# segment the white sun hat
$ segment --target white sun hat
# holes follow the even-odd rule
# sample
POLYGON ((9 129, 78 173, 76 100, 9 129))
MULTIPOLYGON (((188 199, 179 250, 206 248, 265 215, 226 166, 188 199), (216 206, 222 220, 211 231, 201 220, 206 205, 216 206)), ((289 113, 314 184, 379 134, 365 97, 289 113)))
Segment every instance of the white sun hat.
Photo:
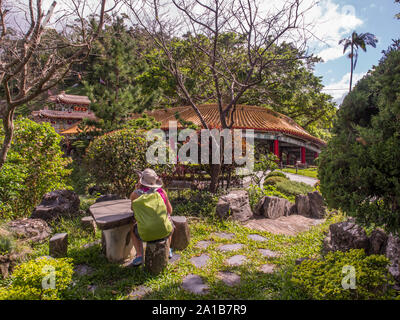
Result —
POLYGON ((158 188, 162 187, 162 181, 160 177, 158 177, 157 173, 153 170, 149 168, 148 168, 140 172, 138 172, 140 179, 139 181, 141 185, 152 188, 158 188))

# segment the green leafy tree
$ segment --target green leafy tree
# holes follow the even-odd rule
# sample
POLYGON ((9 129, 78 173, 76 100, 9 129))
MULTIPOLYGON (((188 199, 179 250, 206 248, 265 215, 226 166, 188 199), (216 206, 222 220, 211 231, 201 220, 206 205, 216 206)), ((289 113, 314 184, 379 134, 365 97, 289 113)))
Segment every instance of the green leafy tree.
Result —
POLYGON ((93 180, 101 187, 105 189, 111 193, 115 193, 121 196, 128 197, 133 190, 138 178, 137 171, 141 171, 148 167, 154 169, 162 178, 165 184, 168 182, 169 174, 172 173, 173 165, 169 164, 150 165, 147 160, 146 153, 148 149, 154 142, 146 140, 145 132, 129 129, 122 129, 96 138, 88 147, 84 163, 93 180))
POLYGON ((339 44, 343 44, 344 49, 342 53, 345 53, 347 49, 350 49, 350 53, 348 55, 351 61, 351 67, 350 84, 349 93, 352 88, 352 84, 353 72, 356 66, 358 58, 358 49, 361 48, 366 53, 366 46, 369 45, 376 48, 376 44, 379 40, 373 34, 369 33, 363 33, 357 34, 354 30, 350 37, 339 40, 339 44))
MULTIPOLYGON (((13 217, 29 215, 34 207, 40 202, 44 194, 53 190, 67 187, 66 180, 71 171, 65 168, 71 160, 63 157, 63 153, 60 147, 61 136, 57 134, 52 126, 48 123, 39 124, 28 119, 20 118, 15 121, 15 132, 13 141, 7 159, 0 173, 0 212, 3 217, 9 215, 13 217)), ((4 132, 0 129, 0 142, 4 137, 4 132)))
POLYGON ((325 199, 331 207, 341 209, 349 215, 355 217, 359 223, 369 226, 380 226, 389 231, 399 233, 400 221, 400 124, 399 120, 400 108, 400 51, 393 49, 387 52, 381 63, 367 74, 346 97, 339 112, 337 121, 334 127, 334 135, 319 157, 319 165, 318 176, 320 180, 320 189, 325 199))

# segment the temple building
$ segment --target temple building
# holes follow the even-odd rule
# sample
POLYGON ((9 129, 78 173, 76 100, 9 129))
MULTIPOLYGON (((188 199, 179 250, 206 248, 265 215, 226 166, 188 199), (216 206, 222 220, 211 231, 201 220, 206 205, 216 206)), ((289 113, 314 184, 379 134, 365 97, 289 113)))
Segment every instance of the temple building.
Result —
POLYGON ((61 92, 60 94, 51 96, 47 99, 50 103, 50 108, 46 106, 44 109, 32 112, 31 115, 33 120, 37 122, 50 122, 57 132, 59 133, 77 125, 81 121, 86 118, 93 120, 97 119, 93 112, 90 109, 90 104, 91 102, 87 96, 72 95, 61 92))
MULTIPOLYGON (((313 136, 290 118, 286 116, 271 110, 264 107, 244 105, 237 105, 236 110, 233 115, 234 123, 232 129, 253 129, 256 150, 268 150, 276 155, 283 164, 290 165, 300 164, 305 165, 311 165, 315 164, 315 159, 326 144, 323 140, 313 136)), ((147 115, 154 117, 156 121, 161 122, 161 130, 168 131, 169 127, 169 121, 177 121, 175 114, 178 113, 180 119, 184 122, 191 122, 201 128, 202 128, 200 120, 191 106, 184 106, 166 109, 159 109, 147 112, 147 115)), ((218 106, 217 104, 206 104, 198 106, 198 108, 210 129, 215 128, 221 128, 218 106)), ((183 128, 178 120, 178 130, 183 128)))

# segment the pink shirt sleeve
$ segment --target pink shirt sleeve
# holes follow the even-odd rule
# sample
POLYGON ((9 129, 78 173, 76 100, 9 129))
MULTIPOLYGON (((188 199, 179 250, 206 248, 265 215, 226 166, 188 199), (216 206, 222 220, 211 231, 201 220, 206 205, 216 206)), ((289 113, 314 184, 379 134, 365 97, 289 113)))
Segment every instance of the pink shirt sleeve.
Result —
POLYGON ((158 188, 160 189, 157 189, 158 194, 159 193, 163 200, 166 206, 167 204, 166 196, 162 188, 158 188))

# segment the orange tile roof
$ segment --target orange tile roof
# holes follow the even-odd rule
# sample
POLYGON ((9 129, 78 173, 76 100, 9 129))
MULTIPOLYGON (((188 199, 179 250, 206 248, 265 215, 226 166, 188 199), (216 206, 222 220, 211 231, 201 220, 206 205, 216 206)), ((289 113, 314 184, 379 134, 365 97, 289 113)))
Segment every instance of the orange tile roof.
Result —
POLYGON ((91 102, 87 96, 83 96, 75 95, 65 94, 65 92, 61 92, 61 93, 57 95, 53 95, 48 98, 50 102, 59 102, 67 104, 90 105, 91 102))
POLYGON ((96 120, 97 118, 94 114, 94 113, 90 111, 84 112, 75 111, 67 112, 69 111, 48 110, 37 110, 39 111, 34 111, 32 112, 32 116, 37 117, 44 117, 56 119, 74 119, 81 120, 85 118, 91 119, 92 120, 96 120))
MULTIPOLYGON (((63 135, 77 134, 83 131, 77 126, 81 123, 80 122, 78 123, 77 123, 65 130, 59 133, 63 135)), ((85 127, 86 131, 92 131, 99 130, 96 127, 92 126, 88 127, 89 126, 85 127)))
MULTIPOLYGON (((253 129, 258 132, 281 132, 285 134, 297 136, 316 143, 320 145, 325 145, 324 141, 311 135, 293 120, 286 116, 264 107, 244 105, 237 105, 233 118, 234 122, 232 129, 253 129)), ((168 121, 177 121, 174 113, 178 112, 180 116, 184 121, 189 121, 202 128, 200 120, 191 106, 185 106, 166 109, 159 109, 146 112, 149 116, 153 116, 155 120, 161 122, 161 129, 168 130, 168 121)), ((221 128, 221 123, 219 117, 218 104, 206 104, 204 105, 199 105, 198 108, 204 119, 210 128, 221 128)), ((178 122, 178 128, 182 128, 182 125, 178 122)), ((134 115, 135 118, 141 115, 134 115)))

